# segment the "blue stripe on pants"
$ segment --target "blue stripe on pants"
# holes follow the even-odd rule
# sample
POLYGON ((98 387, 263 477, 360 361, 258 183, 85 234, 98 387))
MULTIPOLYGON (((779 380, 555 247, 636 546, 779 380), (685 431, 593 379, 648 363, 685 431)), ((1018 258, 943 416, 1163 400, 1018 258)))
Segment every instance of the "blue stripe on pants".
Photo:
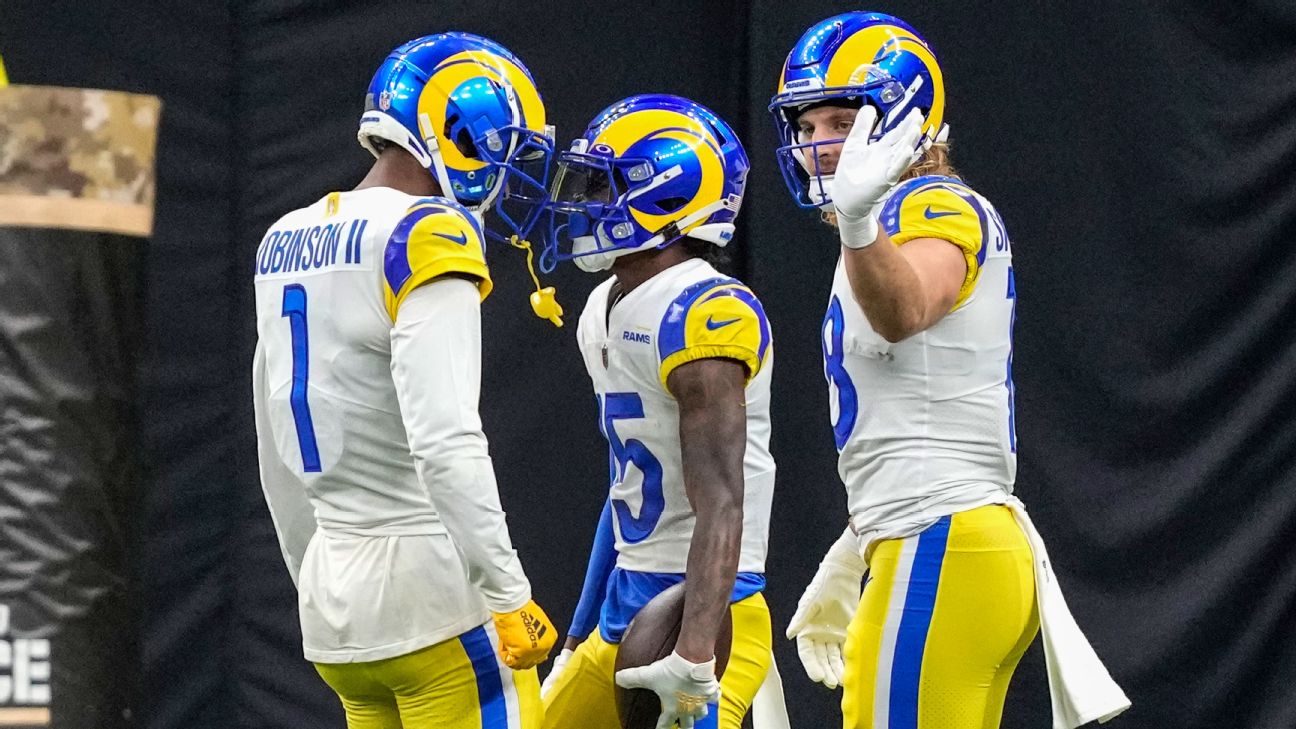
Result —
POLYGON ((709 703, 707 716, 694 723, 694 729, 717 729, 718 725, 719 707, 719 703, 709 703))
POLYGON ((482 729, 508 729, 508 720, 507 707, 495 652, 489 636, 483 627, 478 627, 461 635, 460 640, 475 672, 479 699, 482 729))
POLYGON ((918 703, 920 676, 926 640, 930 627, 952 516, 946 516, 920 534, 909 576, 909 582, 893 658, 889 702, 890 729, 918 729, 918 703))

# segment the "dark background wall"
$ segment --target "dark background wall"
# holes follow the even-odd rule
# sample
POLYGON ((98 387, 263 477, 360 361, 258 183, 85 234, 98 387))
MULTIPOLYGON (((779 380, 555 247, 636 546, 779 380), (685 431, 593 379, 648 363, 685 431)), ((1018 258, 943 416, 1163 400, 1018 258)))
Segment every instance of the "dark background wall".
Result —
MULTIPOLYGON (((1287 2, 1047 3, 881 2, 871 7, 905 17, 932 42, 945 68, 956 165, 1001 210, 1013 239, 1020 292, 1015 361, 1021 460, 1018 489, 1049 544, 1072 609, 1135 706, 1115 727, 1296 727, 1296 558, 1296 115, 1296 7, 1287 2)), ((836 250, 831 233, 792 206, 773 163, 774 135, 765 110, 782 59, 806 26, 856 3, 723 0, 673 3, 475 2, 133 2, 65 4, 7 0, 0 7, 0 47, 14 82, 139 90, 163 97, 157 223, 144 266, 146 326, 137 383, 142 505, 128 527, 134 538, 138 655, 123 656, 121 670, 138 674, 138 723, 155 728, 342 726, 336 701, 300 656, 293 595, 257 485, 247 374, 254 338, 249 261, 259 234, 278 214, 359 181, 368 159, 353 138, 367 79, 391 46, 423 33, 460 28, 496 38, 529 64, 564 140, 605 105, 634 92, 671 91, 703 101, 736 126, 754 162, 733 267, 764 299, 778 339, 774 448, 780 466, 767 594, 780 632, 824 548, 840 530, 843 502, 827 421, 817 334, 836 250)), ((607 475, 592 399, 573 343, 574 315, 597 280, 570 267, 552 277, 572 318, 559 333, 529 314, 525 268, 512 250, 492 251, 497 293, 486 303, 483 412, 516 540, 541 602, 563 623, 574 605, 607 475)), ((791 642, 777 641, 795 727, 838 726, 837 697, 804 679, 791 642)), ((1047 687, 1037 642, 1012 685, 1004 727, 1049 726, 1047 687)))

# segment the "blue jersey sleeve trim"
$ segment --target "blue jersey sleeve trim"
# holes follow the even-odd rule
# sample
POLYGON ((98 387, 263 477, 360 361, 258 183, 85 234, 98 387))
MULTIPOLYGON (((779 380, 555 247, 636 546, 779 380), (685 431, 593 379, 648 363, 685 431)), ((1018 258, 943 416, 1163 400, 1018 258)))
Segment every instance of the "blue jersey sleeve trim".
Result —
POLYGON ((879 219, 890 236, 898 233, 900 218, 900 210, 904 200, 913 192, 932 186, 938 186, 949 190, 969 201, 975 209, 980 210, 979 204, 973 201, 966 184, 960 179, 956 177, 936 175, 929 175, 911 179, 899 184, 883 206, 879 219))
POLYGON ((384 274, 389 288, 394 294, 400 292, 412 274, 412 270, 408 258, 408 242, 409 236, 415 225, 424 218, 438 211, 434 208, 428 207, 407 215, 401 219, 389 238, 384 251, 384 274))
POLYGON ((955 177, 931 175, 914 178, 900 183, 884 204, 879 216, 881 222, 889 235, 894 235, 898 232, 900 208, 905 198, 916 190, 930 184, 943 182, 950 183, 962 184, 962 181, 955 177))
POLYGON ((712 288, 720 284, 737 283, 734 279, 723 277, 715 277, 695 283, 684 289, 668 307, 660 325, 658 339, 659 359, 664 360, 675 352, 682 350, 686 343, 686 325, 688 311, 694 303, 712 288))
POLYGON ((688 313, 694 304, 721 296, 732 296, 746 303, 757 316, 760 326, 760 338, 758 358, 764 361, 771 339, 769 323, 760 300, 738 280, 726 277, 716 277, 693 284, 680 293, 668 307, 659 328, 658 339, 659 360, 664 361, 673 354, 684 349, 687 343, 687 327, 688 313), (713 290, 720 286, 725 288, 713 290))
POLYGON ((485 245, 485 236, 477 220, 466 208, 454 201, 438 197, 420 198, 414 202, 407 213, 399 222, 389 237, 384 252, 384 274, 389 288, 394 294, 399 293, 412 274, 408 256, 408 237, 419 222, 430 215, 447 213, 452 211, 460 213, 472 226, 483 246, 485 245))
POLYGON ((912 179, 900 184, 884 205, 880 215, 880 221, 889 235, 894 236, 899 233, 901 207, 908 196, 918 191, 933 188, 944 189, 956 195, 968 203, 977 214, 981 230, 982 244, 976 254, 976 259, 978 267, 984 264, 987 248, 985 244, 989 239, 988 218, 984 207, 968 186, 959 178, 947 176, 930 175, 912 179))

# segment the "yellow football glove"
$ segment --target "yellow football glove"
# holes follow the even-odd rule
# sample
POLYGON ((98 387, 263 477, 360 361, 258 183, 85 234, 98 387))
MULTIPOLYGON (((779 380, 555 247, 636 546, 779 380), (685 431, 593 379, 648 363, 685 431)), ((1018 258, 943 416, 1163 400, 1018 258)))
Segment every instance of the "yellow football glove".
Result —
POLYGON ((531 600, 518 610, 507 613, 491 613, 500 642, 500 654, 506 665, 512 669, 521 670, 532 668, 546 660, 558 636, 558 632, 546 614, 535 601, 531 600))

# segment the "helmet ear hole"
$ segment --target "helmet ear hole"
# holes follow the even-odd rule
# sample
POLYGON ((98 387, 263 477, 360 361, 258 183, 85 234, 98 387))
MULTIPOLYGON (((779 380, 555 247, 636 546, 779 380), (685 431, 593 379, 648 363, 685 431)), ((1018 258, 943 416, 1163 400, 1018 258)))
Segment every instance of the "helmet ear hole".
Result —
POLYGON ((714 138, 722 147, 730 142, 712 120, 704 117, 703 118, 714 138))
POLYGON ((687 204, 688 200, 682 197, 670 197, 661 199, 656 201, 656 206, 660 209, 662 213, 667 214, 673 213, 681 209, 687 204))
POLYGON ((456 147, 465 158, 472 159, 477 159, 478 155, 468 130, 465 128, 460 130, 453 140, 456 147))
POLYGON ((443 135, 450 141, 465 158, 476 159, 478 155, 467 127, 461 127, 456 134, 455 127, 460 120, 460 116, 455 113, 447 116, 443 131, 443 135))

